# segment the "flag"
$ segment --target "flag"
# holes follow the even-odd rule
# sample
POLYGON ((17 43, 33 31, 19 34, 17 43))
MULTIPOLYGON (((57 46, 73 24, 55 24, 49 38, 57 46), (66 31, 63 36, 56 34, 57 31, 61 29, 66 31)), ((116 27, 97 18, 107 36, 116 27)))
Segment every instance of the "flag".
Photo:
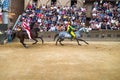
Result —
POLYGON ((11 1, 7 0, 3 0, 3 11, 8 11, 9 7, 9 2, 11 1))
POLYGON ((30 29, 29 25, 25 22, 23 20, 22 25, 23 27, 26 31, 28 35, 29 39, 33 39, 31 37, 30 29))
POLYGON ((22 24, 23 28, 29 30, 30 32, 30 27, 29 26, 26 22, 22 22, 22 24))

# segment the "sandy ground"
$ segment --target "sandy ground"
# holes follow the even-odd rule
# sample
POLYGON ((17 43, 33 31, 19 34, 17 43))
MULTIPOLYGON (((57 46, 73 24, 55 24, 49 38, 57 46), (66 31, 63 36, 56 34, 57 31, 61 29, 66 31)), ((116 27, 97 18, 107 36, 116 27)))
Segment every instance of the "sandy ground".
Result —
POLYGON ((120 42, 90 42, 89 41, 90 45, 85 45, 87 44, 82 43, 82 46, 79 46, 75 43, 77 42, 68 42, 63 43, 66 44, 63 46, 59 46, 61 45, 56 46, 54 42, 45 42, 44 45, 41 45, 40 41, 39 43, 35 45, 31 45, 31 42, 27 42, 30 48, 26 49, 18 42, 15 42, 7 44, 3 45, 0 45, 0 80, 120 80, 120 42))

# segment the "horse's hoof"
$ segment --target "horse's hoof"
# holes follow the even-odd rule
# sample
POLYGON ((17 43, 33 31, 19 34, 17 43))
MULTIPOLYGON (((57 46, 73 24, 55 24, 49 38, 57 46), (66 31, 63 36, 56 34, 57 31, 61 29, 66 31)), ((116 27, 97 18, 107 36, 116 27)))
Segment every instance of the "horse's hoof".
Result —
POLYGON ((32 43, 33 46, 35 43, 32 43))
POLYGON ((64 46, 64 44, 61 44, 61 46, 64 46))
POLYGON ((42 46, 44 43, 44 41, 42 41, 42 46))
POLYGON ((81 44, 77 44, 80 46, 81 46, 81 44))
POLYGON ((29 47, 24 47, 27 48, 29 47))
POLYGON ((89 45, 89 43, 85 43, 88 45, 89 45))
POLYGON ((26 45, 23 47, 28 48, 28 46, 26 45))

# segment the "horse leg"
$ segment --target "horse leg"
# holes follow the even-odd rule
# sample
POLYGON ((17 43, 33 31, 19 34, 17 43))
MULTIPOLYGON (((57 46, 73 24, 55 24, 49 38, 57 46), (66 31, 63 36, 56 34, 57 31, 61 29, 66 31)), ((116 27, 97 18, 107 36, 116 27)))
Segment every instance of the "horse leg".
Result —
POLYGON ((78 40, 85 42, 88 46, 89 44, 89 43, 82 39, 80 39, 78 40))
POLYGON ((56 42, 56 46, 57 44, 57 42, 61 39, 58 38, 56 42))
POLYGON ((26 48, 28 48, 28 46, 26 46, 25 42, 24 44, 24 39, 20 39, 20 43, 22 43, 22 45, 26 48))
POLYGON ((39 41, 35 38, 32 39, 36 42, 33 43, 33 45, 37 43, 39 41))
POLYGON ((59 42, 62 46, 65 45, 60 42, 64 41, 64 39, 60 39, 59 42))
POLYGON ((82 45, 79 43, 79 39, 76 39, 76 42, 77 40, 78 45, 82 45))
POLYGON ((41 37, 37 37, 41 39, 43 45, 44 41, 42 37, 41 37))

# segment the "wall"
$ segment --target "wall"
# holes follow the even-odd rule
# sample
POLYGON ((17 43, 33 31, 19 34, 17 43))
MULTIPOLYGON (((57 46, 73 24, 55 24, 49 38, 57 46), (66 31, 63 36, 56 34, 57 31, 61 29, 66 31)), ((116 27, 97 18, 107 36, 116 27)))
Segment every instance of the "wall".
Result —
POLYGON ((83 7, 83 3, 84 5, 83 0, 78 0, 77 3, 78 8, 79 7, 83 7))
POLYGON ((91 3, 83 5, 87 8, 85 9, 87 9, 86 16, 90 18, 91 17, 91 13, 93 4, 91 3))
POLYGON ((32 0, 24 0, 24 10, 30 2, 31 5, 32 1, 32 0))
MULTIPOLYGON (((67 6, 71 6, 71 0, 57 0, 57 5, 67 6)), ((51 5, 51 0, 38 0, 38 4, 39 6, 42 5, 51 5)), ((77 2, 77 6, 81 6, 82 8, 83 4, 83 0, 78 0, 77 2)), ((32 0, 28 1, 30 0, 25 0, 24 5, 25 3, 24 9, 26 7, 29 2, 30 2, 31 4, 32 0)))
MULTIPOLYGON (((82 33, 81 38, 87 41, 120 41, 120 30, 116 31, 112 31, 104 30, 102 31, 90 31, 87 35, 86 33, 82 33)), ((42 36, 44 41, 47 42, 45 41, 49 42, 54 41, 54 36, 58 33, 56 32, 39 32, 39 36, 42 36)), ((20 39, 16 38, 13 40, 19 42, 19 40, 20 39)), ((24 41, 29 41, 27 42, 31 41, 27 39, 24 41)), ((39 38, 38 40, 40 40, 39 38)))
MULTIPOLYGON (((120 41, 120 30, 114 31, 104 30, 100 31, 94 30, 96 31, 90 31, 90 32, 86 34, 87 33, 82 33, 81 38, 86 40, 93 41, 120 41)), ((43 39, 46 41, 53 41, 54 37, 57 33, 55 32, 43 32, 38 34, 40 35, 38 36, 43 36, 43 39)))
POLYGON ((57 5, 68 6, 70 6, 71 2, 70 0, 63 0, 65 1, 61 0, 58 0, 57 5))
POLYGON ((15 13, 14 17, 12 21, 15 22, 17 19, 18 15, 22 14, 24 10, 24 0, 11 0, 11 5, 10 9, 11 7, 10 11, 11 13, 15 13))

